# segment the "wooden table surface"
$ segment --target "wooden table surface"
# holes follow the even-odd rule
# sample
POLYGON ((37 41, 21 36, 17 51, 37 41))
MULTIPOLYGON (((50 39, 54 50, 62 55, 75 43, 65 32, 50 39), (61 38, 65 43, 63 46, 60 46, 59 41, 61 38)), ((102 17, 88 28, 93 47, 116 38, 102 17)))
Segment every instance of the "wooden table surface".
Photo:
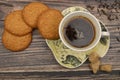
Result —
MULTIPOLYGON (((112 8, 106 11, 107 12, 102 11, 103 7, 100 6, 101 3, 105 3, 109 5, 113 5, 114 1, 115 0, 0 0, 0 79, 13 80, 23 79, 32 80, 41 79, 39 80, 46 79, 44 80, 51 79, 60 79, 81 80, 120 80, 120 4, 118 5, 117 10, 112 9, 112 8), (2 43, 1 38, 4 28, 4 18, 9 12, 14 10, 21 9, 27 4, 35 1, 40 1, 43 3, 44 3, 50 7, 53 8, 57 9, 61 11, 65 9, 66 8, 73 6, 81 6, 88 9, 89 11, 99 19, 103 21, 110 32, 111 36, 111 39, 110 48, 106 56, 101 59, 103 65, 104 64, 109 64, 113 65, 113 71, 110 73, 103 72, 99 72, 96 74, 92 74, 91 70, 89 67, 89 62, 87 61, 81 66, 75 69, 68 69, 63 67, 58 64, 54 57, 52 53, 46 44, 44 39, 39 35, 38 30, 34 30, 33 33, 33 39, 31 45, 26 50, 19 52, 12 52, 8 50, 5 48, 4 47, 2 43), (101 12, 97 10, 99 10, 100 8, 101 12), (114 17, 114 15, 116 16, 117 14, 117 17, 114 17)), ((118 1, 119 4, 120 2, 120 0, 116 0, 118 1)))

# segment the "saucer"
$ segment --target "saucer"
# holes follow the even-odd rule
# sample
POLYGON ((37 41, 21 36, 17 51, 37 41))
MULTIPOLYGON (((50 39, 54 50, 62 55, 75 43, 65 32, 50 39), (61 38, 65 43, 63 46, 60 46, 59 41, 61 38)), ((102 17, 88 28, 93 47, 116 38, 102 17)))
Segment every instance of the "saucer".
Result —
MULTIPOLYGON (((74 51, 68 48, 64 45, 60 39, 58 40, 46 40, 47 45, 48 45, 52 52, 55 58, 60 65, 67 68, 76 68, 83 64, 88 58, 88 55, 93 52, 97 53, 100 57, 104 57, 108 50, 110 45, 110 36, 106 37, 101 37, 100 41, 99 42, 95 47, 90 50, 82 52, 74 51)), ((89 12, 88 10, 82 7, 77 6, 75 7, 71 7, 66 9, 62 11, 62 14, 65 16, 70 13, 74 11, 82 11, 89 12)), ((102 29, 102 31, 107 31, 108 33, 108 30, 102 22, 103 21, 99 21, 101 25, 102 29)))

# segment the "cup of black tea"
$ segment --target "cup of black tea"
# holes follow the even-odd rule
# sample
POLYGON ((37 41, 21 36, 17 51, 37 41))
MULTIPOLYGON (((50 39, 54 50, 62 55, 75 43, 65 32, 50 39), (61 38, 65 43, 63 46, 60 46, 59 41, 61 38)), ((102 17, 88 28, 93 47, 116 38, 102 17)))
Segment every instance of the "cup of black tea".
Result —
POLYGON ((64 45, 73 50, 78 51, 86 51, 91 49, 96 46, 102 36, 109 36, 109 33, 107 32, 102 32, 100 24, 96 17, 89 13, 82 11, 74 11, 76 12, 72 12, 64 17, 61 22, 59 26, 59 32, 60 38, 64 44, 64 45))

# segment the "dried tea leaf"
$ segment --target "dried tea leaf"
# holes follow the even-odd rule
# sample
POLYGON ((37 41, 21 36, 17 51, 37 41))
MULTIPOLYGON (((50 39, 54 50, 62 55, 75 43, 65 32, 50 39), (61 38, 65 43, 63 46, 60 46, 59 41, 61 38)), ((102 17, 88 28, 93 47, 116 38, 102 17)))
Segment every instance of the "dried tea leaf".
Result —
POLYGON ((106 11, 102 9, 101 8, 101 12, 105 15, 107 15, 106 11))
POLYGON ((111 20, 116 20, 117 15, 115 14, 110 14, 107 16, 108 20, 113 21, 111 20))
POLYGON ((91 10, 95 9, 94 8, 94 6, 88 5, 86 7, 91 10))

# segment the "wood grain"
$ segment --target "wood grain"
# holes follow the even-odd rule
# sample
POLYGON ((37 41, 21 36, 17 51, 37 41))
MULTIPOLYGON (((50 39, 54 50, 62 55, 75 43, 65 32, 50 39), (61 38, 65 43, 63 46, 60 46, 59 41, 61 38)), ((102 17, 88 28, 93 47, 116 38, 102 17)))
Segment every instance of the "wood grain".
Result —
MULTIPOLYGON (((90 69, 89 68, 89 62, 87 61, 81 66, 78 68, 72 69, 68 69, 63 67, 58 64, 53 55, 51 51, 48 47, 45 41, 39 34, 38 30, 34 30, 33 33, 33 39, 31 44, 26 50, 19 52, 12 52, 6 49, 3 45, 1 39, 4 28, 4 20, 6 15, 10 12, 14 10, 21 9, 27 4, 34 1, 40 1, 38 0, 0 0, 0 79, 10 80, 23 79, 33 80, 40 78, 48 78, 49 80, 52 79, 66 79, 77 80, 81 78, 81 80, 94 80, 92 79, 101 80, 120 80, 120 43, 118 39, 120 39, 120 16, 118 20, 109 21, 104 15, 102 16, 99 15, 97 11, 97 8, 100 3, 100 0, 39 0, 43 3, 44 3, 50 7, 57 9, 61 11, 68 7, 73 6, 81 6, 85 8, 86 8, 86 5, 92 5, 95 7, 94 10, 88 10, 99 19, 104 22, 109 31, 111 35, 111 39, 110 48, 107 54, 104 58, 101 59, 103 65, 104 64, 109 64, 113 65, 113 71, 110 73, 99 72, 98 74, 94 75, 92 74, 90 69), (14 79, 13 77, 14 75, 14 79)), ((107 2, 111 3, 114 1, 112 0, 107 1, 107 2)), ((115 12, 114 14, 120 15, 120 11, 119 13, 115 12)), ((103 3, 105 2, 104 0, 103 3)))

